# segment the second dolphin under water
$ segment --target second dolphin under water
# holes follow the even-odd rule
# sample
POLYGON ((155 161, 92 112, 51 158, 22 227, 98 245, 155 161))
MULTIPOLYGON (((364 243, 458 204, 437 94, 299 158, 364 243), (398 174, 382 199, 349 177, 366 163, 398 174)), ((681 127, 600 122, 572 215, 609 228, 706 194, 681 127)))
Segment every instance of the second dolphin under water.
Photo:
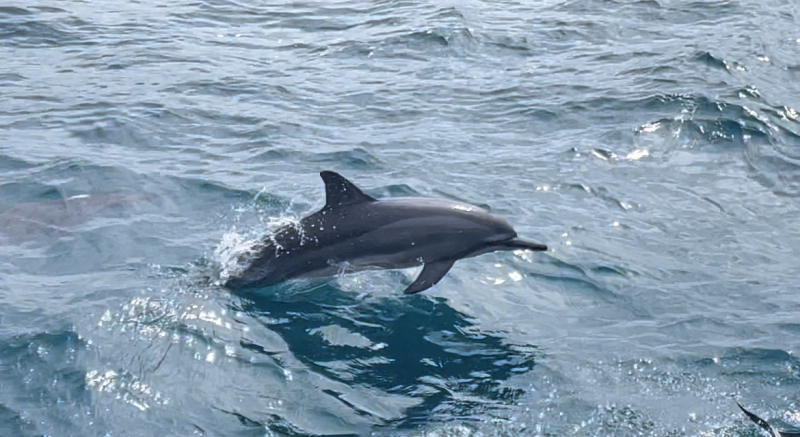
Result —
POLYGON ((423 269, 414 282, 405 289, 404 294, 423 292, 440 281, 457 260, 495 251, 524 249, 536 251, 547 251, 547 245, 519 239, 513 228, 503 219, 489 214, 472 206, 441 199, 407 198, 376 199, 366 194, 350 181, 335 172, 324 171, 320 173, 325 184, 326 204, 321 210, 301 220, 298 225, 283 227, 264 240, 251 262, 242 273, 228 280, 225 285, 232 288, 266 287, 294 278, 328 276, 344 271, 355 271, 380 268, 391 269, 408 268, 423 265, 423 269))

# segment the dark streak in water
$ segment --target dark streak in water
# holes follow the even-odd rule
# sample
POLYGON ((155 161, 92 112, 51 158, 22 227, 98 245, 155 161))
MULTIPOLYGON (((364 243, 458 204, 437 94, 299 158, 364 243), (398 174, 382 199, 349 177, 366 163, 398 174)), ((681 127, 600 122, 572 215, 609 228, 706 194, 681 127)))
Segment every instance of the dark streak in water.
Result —
POLYGON ((753 413, 744 408, 739 402, 736 402, 738 406, 741 410, 748 418, 765 431, 770 434, 771 437, 800 437, 800 432, 780 431, 775 430, 769 423, 764 420, 753 413))
POLYGON ((269 291, 247 295, 242 311, 284 321, 269 327, 282 335, 296 356, 316 371, 347 383, 375 388, 386 392, 419 397, 422 402, 409 410, 399 425, 414 426, 429 421, 434 415, 444 419, 469 419, 476 407, 482 410, 497 408, 518 398, 523 392, 500 386, 512 375, 528 371, 534 366, 535 354, 503 344, 502 337, 480 331, 468 317, 452 309, 441 299, 415 298, 402 301, 388 301, 378 306, 362 307, 348 295, 328 286, 314 291, 314 296, 309 299, 284 302, 269 291), (337 326, 359 334, 380 348, 329 345, 324 335, 309 337, 307 333, 327 326, 337 326), (475 397, 472 401, 452 396, 457 392, 475 397))

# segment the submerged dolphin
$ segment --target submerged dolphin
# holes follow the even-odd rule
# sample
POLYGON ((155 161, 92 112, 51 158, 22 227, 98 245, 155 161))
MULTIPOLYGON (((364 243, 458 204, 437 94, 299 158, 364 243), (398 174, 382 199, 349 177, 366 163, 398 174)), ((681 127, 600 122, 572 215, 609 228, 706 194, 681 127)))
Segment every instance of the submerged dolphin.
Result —
POLYGON ((251 263, 241 274, 228 280, 226 286, 236 288, 270 286, 292 278, 334 275, 344 270, 362 270, 378 268, 397 269, 423 265, 422 272, 403 293, 411 294, 424 291, 440 281, 457 260, 494 251, 524 249, 539 251, 548 250, 546 245, 519 239, 516 232, 504 219, 493 216, 475 207, 446 200, 417 198, 398 198, 376 199, 366 194, 350 181, 335 172, 324 171, 320 173, 325 184, 326 204, 321 210, 301 220, 298 225, 280 228, 271 236, 265 239, 251 263))
POLYGON ((143 201, 150 200, 152 196, 144 194, 98 194, 94 195, 84 195, 45 201, 18 204, 0 211, 0 244, 11 243, 16 244, 42 237, 55 238, 69 233, 70 228, 90 220, 94 217, 115 209, 132 205, 143 201))

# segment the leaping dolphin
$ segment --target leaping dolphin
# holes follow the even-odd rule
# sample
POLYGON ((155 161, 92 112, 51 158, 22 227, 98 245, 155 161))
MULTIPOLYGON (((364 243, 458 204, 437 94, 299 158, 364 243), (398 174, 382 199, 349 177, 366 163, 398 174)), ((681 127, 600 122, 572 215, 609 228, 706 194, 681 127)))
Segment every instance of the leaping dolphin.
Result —
POLYGON ((457 260, 495 251, 525 249, 536 251, 547 251, 546 245, 519 239, 516 232, 504 219, 493 216, 475 207, 446 200, 418 198, 396 198, 376 199, 364 193, 354 184, 339 174, 331 171, 324 171, 320 173, 325 185, 326 203, 321 210, 301 220, 299 224, 282 227, 263 241, 251 263, 238 275, 227 280, 225 285, 231 288, 267 287, 292 278, 330 276, 346 270, 355 271, 379 268, 400 269, 423 265, 423 269, 414 282, 405 289, 405 295, 423 292, 440 281, 457 260))

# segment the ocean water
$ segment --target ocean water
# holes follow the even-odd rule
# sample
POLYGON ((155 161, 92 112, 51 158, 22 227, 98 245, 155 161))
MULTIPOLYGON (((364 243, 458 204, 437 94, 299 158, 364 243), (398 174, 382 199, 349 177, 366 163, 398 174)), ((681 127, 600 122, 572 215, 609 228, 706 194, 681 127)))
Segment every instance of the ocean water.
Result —
POLYGON ((754 436, 759 432, 737 409, 736 400, 783 429, 800 424, 800 203, 800 7, 791 0, 746 1, 606 0, 570 1, 389 1, 259 2, 250 0, 26 1, 0 8, 0 436, 291 436, 318 435, 439 436, 754 436), (510 220, 521 236, 548 243, 548 253, 494 253, 459 262, 439 286, 410 298, 399 293, 414 272, 364 272, 317 284, 294 282, 242 296, 219 286, 219 275, 237 267, 236 251, 283 223, 317 210, 324 201, 320 170, 338 170, 374 196, 421 196, 454 199, 483 207, 510 220))

